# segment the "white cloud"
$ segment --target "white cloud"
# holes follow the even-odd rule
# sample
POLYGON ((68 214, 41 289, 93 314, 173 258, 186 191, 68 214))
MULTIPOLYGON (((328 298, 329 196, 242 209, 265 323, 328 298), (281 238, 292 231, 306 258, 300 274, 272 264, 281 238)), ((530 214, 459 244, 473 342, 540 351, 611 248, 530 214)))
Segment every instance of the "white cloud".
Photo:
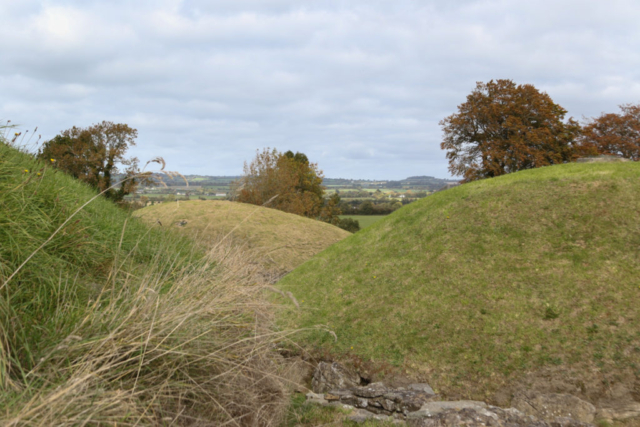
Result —
POLYGON ((73 125, 84 126, 103 120, 124 121, 140 130, 135 154, 144 159, 161 154, 183 173, 237 174, 256 150, 266 146, 302 151, 318 161, 328 177, 400 178, 411 175, 448 176, 446 160, 440 149, 439 120, 455 111, 478 81, 503 78, 536 85, 578 118, 616 109, 617 104, 640 101, 640 3, 620 0, 608 2, 576 0, 520 2, 498 0, 432 1, 249 0, 193 1, 70 1, 0 0, 0 94, 0 116, 32 127, 38 125, 45 138, 73 125))

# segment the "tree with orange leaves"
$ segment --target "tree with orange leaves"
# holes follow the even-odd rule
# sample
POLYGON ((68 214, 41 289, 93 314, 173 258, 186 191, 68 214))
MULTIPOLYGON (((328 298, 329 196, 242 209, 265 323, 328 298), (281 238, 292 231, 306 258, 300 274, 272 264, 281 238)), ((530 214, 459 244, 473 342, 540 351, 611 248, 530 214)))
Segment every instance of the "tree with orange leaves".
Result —
POLYGON ((611 113, 602 115, 587 122, 583 127, 582 134, 579 139, 580 148, 583 153, 589 155, 605 154, 614 155, 618 155, 636 161, 640 161, 640 105, 625 104, 618 107, 622 110, 620 114, 611 113))
POLYGON ((444 132, 444 139, 440 147, 447 152, 450 172, 454 175, 461 175, 464 182, 497 176, 520 170, 573 161, 577 156, 574 141, 580 130, 579 124, 572 119, 563 122, 566 111, 552 100, 546 93, 538 91, 532 84, 517 85, 511 80, 493 80, 487 83, 478 82, 475 89, 467 97, 467 101, 458 106, 458 113, 445 118, 440 123, 444 132))
POLYGON ((323 176, 322 172, 315 163, 310 163, 306 155, 289 151, 285 153, 281 153, 274 149, 265 148, 262 152, 258 151, 254 160, 249 164, 245 162, 244 167, 244 175, 236 184, 236 195, 239 202, 263 205, 291 213, 332 223, 340 212, 337 208, 337 203, 334 199, 324 200, 324 187, 322 183, 323 176))
POLYGON ((117 124, 108 121, 104 121, 86 128, 73 127, 63 131, 52 139, 44 143, 38 154, 40 158, 74 177, 83 181, 100 191, 107 190, 104 196, 116 202, 121 202, 125 195, 132 193, 135 189, 141 178, 133 178, 139 172, 138 159, 134 157, 126 158, 125 154, 130 146, 134 146, 138 131, 125 124, 117 124), (108 189, 114 184, 113 179, 116 173, 122 173, 128 178, 120 184, 118 188, 108 189))

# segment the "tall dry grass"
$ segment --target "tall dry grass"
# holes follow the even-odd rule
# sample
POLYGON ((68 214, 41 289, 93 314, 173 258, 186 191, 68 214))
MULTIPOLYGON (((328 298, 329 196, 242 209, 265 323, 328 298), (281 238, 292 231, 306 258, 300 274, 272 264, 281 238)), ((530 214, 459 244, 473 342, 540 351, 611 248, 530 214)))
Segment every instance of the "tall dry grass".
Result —
POLYGON ((16 149, 0 134, 0 337, 0 426, 138 425, 250 425, 267 426, 279 424, 288 401, 290 370, 276 350, 276 343, 287 339, 287 332, 274 332, 257 263, 243 247, 229 240, 219 242, 207 255, 173 232, 147 226, 100 198, 87 205, 69 225, 68 216, 96 193, 70 178, 56 172, 16 149))
MULTIPOLYGON (((274 333, 262 286, 255 281, 254 271, 241 247, 221 242, 202 265, 194 265, 169 278, 170 273, 158 274, 159 268, 151 268, 138 276, 119 270, 115 278, 116 286, 105 286, 91 302, 86 315, 66 338, 39 360, 36 366, 27 373, 9 398, 14 403, 5 406, 6 413, 0 415, 0 424, 9 426, 126 425, 278 425, 288 402, 288 372, 283 360, 275 350, 274 343, 286 339, 286 333, 274 333)), ((67 315, 62 307, 59 316, 67 315)))

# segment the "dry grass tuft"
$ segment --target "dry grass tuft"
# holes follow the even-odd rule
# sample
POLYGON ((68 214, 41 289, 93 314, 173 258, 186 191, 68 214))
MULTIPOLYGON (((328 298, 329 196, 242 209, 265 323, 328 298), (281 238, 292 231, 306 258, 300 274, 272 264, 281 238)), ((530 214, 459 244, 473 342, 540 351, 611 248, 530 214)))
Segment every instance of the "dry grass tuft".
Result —
POLYGON ((290 370, 277 351, 277 345, 289 335, 273 328, 258 265, 244 246, 231 239, 215 242, 207 255, 191 242, 164 227, 146 226, 78 181, 50 168, 5 142, 0 131, 0 426, 142 425, 191 425, 270 426, 279 424, 288 401, 290 370))
POLYGON ((258 284, 240 246, 219 244, 209 258, 223 260, 215 265, 210 261, 175 274, 158 275, 159 269, 153 268, 138 276, 119 271, 112 286, 104 288, 90 304, 89 313, 60 344, 39 360, 36 366, 25 375, 25 387, 14 395, 17 405, 0 417, 0 424, 9 426, 28 425, 33 426, 94 424, 179 425, 205 424, 226 425, 277 425, 288 399, 287 379, 282 359, 274 350, 274 343, 285 338, 284 333, 274 333, 262 286, 258 284))

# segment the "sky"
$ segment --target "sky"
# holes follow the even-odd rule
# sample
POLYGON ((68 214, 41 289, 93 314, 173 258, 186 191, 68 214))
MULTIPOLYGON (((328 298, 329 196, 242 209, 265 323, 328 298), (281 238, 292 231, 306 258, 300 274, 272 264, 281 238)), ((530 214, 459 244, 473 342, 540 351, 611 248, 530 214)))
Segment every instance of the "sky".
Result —
POLYGON ((519 84, 533 84, 568 111, 567 117, 581 119, 619 110, 617 105, 640 102, 640 3, 636 0, 413 0, 150 0, 68 1, 0 0, 0 122, 9 120, 23 130, 37 128, 44 141, 73 126, 86 127, 104 120, 128 124, 138 130, 137 145, 128 151, 144 162, 160 155, 167 161, 167 169, 187 174, 241 175, 243 164, 265 147, 304 152, 330 178, 397 179, 420 175, 450 178, 445 152, 439 149, 443 134, 438 122, 455 111, 477 83, 509 78, 519 84))

